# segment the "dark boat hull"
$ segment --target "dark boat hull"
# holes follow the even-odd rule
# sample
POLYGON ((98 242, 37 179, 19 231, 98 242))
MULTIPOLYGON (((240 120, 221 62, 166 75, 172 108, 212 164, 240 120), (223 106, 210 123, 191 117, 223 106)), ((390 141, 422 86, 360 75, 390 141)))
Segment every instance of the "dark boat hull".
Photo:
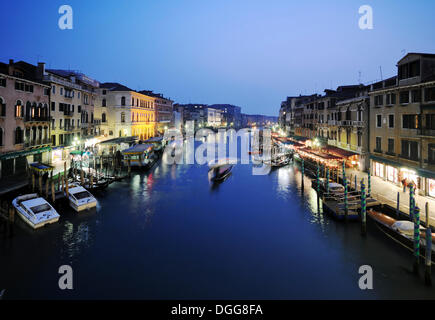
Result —
MULTIPOLYGON (((403 235, 397 231, 386 225, 380 221, 368 214, 368 218, 369 216, 375 223, 378 228, 391 239, 394 240, 409 251, 413 253, 414 251, 414 244, 413 240, 403 235)), ((425 260, 425 257, 426 245, 420 242, 420 258, 424 260, 425 260)), ((434 264, 435 262, 435 253, 433 252, 432 251, 431 260, 434 264)))

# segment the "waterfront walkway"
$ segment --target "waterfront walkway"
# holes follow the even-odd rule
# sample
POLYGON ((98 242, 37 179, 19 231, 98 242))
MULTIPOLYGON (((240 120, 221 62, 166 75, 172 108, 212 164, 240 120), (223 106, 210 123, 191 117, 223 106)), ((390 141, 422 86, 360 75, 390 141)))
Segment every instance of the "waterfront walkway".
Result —
MULTIPOLYGON (((403 188, 397 186, 392 183, 371 175, 371 196, 383 203, 395 208, 397 207, 397 193, 399 192, 400 211, 408 215, 409 215, 409 188, 406 189, 406 193, 403 192, 403 188)), ((416 204, 420 209, 420 222, 426 222, 426 217, 425 208, 427 202, 428 204, 430 225, 435 227, 435 199, 427 196, 422 196, 417 194, 415 197, 416 204)), ((354 176, 357 175, 358 189, 360 189, 360 182, 363 177, 367 188, 367 173, 353 170, 346 170, 346 174, 350 179, 350 175, 352 175, 352 186, 354 186, 354 176)))

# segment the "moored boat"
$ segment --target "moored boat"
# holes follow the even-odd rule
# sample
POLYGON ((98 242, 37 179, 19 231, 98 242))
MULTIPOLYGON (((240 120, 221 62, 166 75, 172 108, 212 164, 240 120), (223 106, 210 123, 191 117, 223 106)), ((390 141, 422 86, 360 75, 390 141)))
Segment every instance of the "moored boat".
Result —
POLYGON ((56 223, 59 219, 59 215, 55 209, 43 198, 34 193, 35 194, 28 194, 15 198, 12 202, 15 209, 18 214, 28 225, 34 229, 39 228, 47 224, 56 223))
MULTIPOLYGON (((374 221, 381 231, 410 251, 414 251, 414 226, 413 222, 405 220, 397 220, 387 215, 377 211, 373 210, 368 210, 367 214, 374 221)), ((426 228, 420 225, 420 256, 425 259, 426 237, 426 228)), ((430 240, 432 241, 432 252, 435 252, 435 233, 431 233, 432 235, 430 240)), ((432 261, 435 262, 435 255, 432 253, 432 261)))
POLYGON ((96 207, 97 200, 95 198, 91 193, 77 183, 73 183, 69 185, 68 196, 69 194, 69 204, 75 211, 79 212, 88 209, 96 207))
POLYGON ((126 166, 130 165, 132 169, 133 168, 147 170, 149 169, 158 161, 159 157, 158 153, 153 149, 155 148, 154 144, 137 144, 122 151, 124 157, 123 161, 123 165, 126 166))

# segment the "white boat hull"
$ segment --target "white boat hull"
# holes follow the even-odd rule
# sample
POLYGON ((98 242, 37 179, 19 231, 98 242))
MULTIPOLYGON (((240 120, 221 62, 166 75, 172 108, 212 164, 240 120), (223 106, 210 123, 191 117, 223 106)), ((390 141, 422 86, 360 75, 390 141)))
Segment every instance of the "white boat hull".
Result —
POLYGON ((70 201, 70 206, 77 212, 79 212, 96 207, 96 201, 93 201, 78 205, 72 201, 70 201))
POLYGON ((37 223, 32 222, 29 218, 22 210, 17 204, 14 199, 13 204, 15 211, 25 223, 31 227, 31 228, 36 229, 40 228, 48 224, 50 224, 58 222, 59 218, 59 216, 57 216, 41 221, 37 223))

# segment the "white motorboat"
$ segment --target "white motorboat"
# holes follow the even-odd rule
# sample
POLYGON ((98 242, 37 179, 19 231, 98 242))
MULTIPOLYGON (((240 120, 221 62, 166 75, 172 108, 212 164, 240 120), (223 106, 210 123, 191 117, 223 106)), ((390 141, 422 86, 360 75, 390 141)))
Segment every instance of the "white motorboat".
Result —
POLYGON ((72 208, 78 212, 95 207, 96 207, 97 201, 95 197, 88 191, 77 183, 73 183, 69 185, 68 194, 69 192, 69 203, 72 208))
POLYGON ((43 198, 34 193, 35 194, 29 194, 17 197, 12 202, 12 203, 20 217, 30 226, 34 229, 36 229, 48 224, 54 223, 58 221, 60 216, 54 208, 43 198))

